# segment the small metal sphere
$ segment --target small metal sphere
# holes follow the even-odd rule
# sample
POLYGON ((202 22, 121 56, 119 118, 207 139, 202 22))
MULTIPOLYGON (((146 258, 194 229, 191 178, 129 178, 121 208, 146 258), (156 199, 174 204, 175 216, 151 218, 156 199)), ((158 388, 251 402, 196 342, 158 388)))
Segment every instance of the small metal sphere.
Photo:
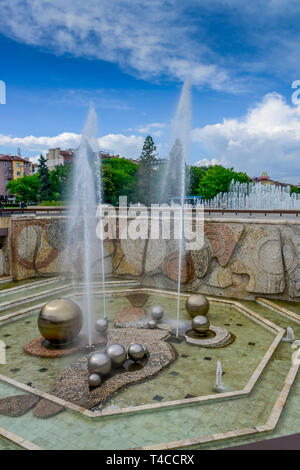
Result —
POLYGON ((150 312, 153 319, 154 320, 157 322, 159 322, 162 318, 164 314, 164 310, 161 306, 157 305, 152 307, 150 312))
POLYGON ((209 320, 208 319, 205 315, 198 315, 194 317, 192 321, 192 327, 195 332, 199 335, 206 335, 207 331, 209 330, 210 324, 209 320))
POLYGON ((99 319, 96 321, 95 328, 98 334, 102 335, 105 334, 108 328, 108 320, 105 318, 101 318, 103 319, 99 319))
POLYGON ((93 354, 89 357, 88 364, 88 369, 91 374, 94 373, 101 375, 105 375, 109 373, 111 369, 111 365, 112 366, 110 357, 105 353, 101 352, 97 352, 93 354))
POLYGON ((51 301, 45 304, 41 310, 38 319, 38 327, 43 337, 51 343, 55 345, 60 344, 68 344, 78 335, 82 327, 83 317, 81 310, 77 303, 69 299, 60 298, 51 301))
POLYGON ((101 385, 102 380, 100 375, 96 373, 91 373, 93 374, 89 375, 88 382, 89 386, 93 388, 98 387, 101 385))
POLYGON ((142 347, 144 351, 144 356, 148 356, 149 352, 147 346, 146 345, 142 345, 142 347))
POLYGON ((117 344, 112 344, 108 347, 106 351, 113 364, 116 366, 121 366, 126 359, 127 357, 127 353, 123 345, 119 344, 115 343, 117 344))
POLYGON ((157 324, 155 320, 149 320, 147 323, 148 328, 153 329, 155 329, 157 326, 157 324))
POLYGON ((142 359, 143 359, 145 352, 142 345, 140 344, 134 343, 130 345, 128 349, 128 357, 134 361, 138 361, 142 359))
POLYGON ((206 315, 209 309, 209 303, 207 299, 204 295, 198 294, 193 294, 187 298, 185 306, 187 311, 192 318, 198 315, 206 315))

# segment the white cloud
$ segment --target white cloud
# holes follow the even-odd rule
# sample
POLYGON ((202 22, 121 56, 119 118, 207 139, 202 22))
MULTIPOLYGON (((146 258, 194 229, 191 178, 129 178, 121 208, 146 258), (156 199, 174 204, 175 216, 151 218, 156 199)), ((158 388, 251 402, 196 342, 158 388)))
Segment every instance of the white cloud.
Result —
POLYGON ((220 160, 224 159, 231 165, 240 170, 246 171, 251 176, 259 175, 265 170, 274 178, 283 180, 292 177, 294 182, 300 182, 300 108, 287 104, 283 97, 276 93, 266 94, 263 100, 250 110, 245 117, 238 119, 224 119, 223 122, 201 128, 197 128, 192 131, 192 142, 200 142, 212 158, 220 160))
MULTIPOLYGON (((45 47, 58 54, 68 53, 72 55, 99 59, 117 63, 128 72, 133 71, 143 78, 156 78, 165 77, 183 80, 190 77, 194 84, 203 85, 209 84, 213 89, 230 89, 234 86, 225 69, 221 64, 222 60, 207 46, 202 27, 200 28, 190 18, 184 2, 175 1, 169 2, 137 0, 126 1, 122 0, 84 0, 54 0, 50 1, 40 0, 1 0, 0 13, 1 17, 0 33, 27 44, 45 47)), ((203 9, 207 6, 204 1, 203 9)))
POLYGON ((98 139, 99 146, 104 149, 115 152, 121 156, 131 158, 135 158, 139 157, 143 146, 144 140, 143 136, 138 136, 134 135, 126 136, 122 134, 109 134, 98 139))
POLYGON ((213 158, 210 160, 206 158, 204 158, 200 160, 193 164, 193 166, 206 166, 206 167, 218 165, 226 166, 226 162, 227 161, 223 160, 220 161, 214 158, 213 158))
POLYGON ((141 134, 145 135, 150 134, 156 137, 158 137, 162 136, 167 125, 163 123, 151 123, 144 125, 140 125, 140 126, 136 128, 131 128, 127 130, 130 131, 135 131, 141 134))
MULTIPOLYGON (((63 149, 70 148, 75 148, 79 146, 81 135, 74 133, 65 132, 53 137, 44 136, 40 137, 31 136, 19 137, 15 137, 3 135, 0 134, 0 146, 7 146, 20 147, 31 151, 37 151, 45 154, 49 148, 59 147, 63 149)), ((128 158, 135 158, 139 156, 143 145, 144 139, 142 136, 131 135, 127 136, 122 134, 109 134, 98 138, 98 144, 100 149, 107 150, 128 158)))

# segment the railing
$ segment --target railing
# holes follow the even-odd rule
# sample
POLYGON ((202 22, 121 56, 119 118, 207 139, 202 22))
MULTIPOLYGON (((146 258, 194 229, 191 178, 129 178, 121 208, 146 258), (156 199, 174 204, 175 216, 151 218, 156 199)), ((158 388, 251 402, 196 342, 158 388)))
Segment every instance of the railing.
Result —
POLYGON ((62 215, 67 212, 67 207, 50 207, 44 206, 46 207, 42 207, 36 208, 38 207, 29 208, 31 207, 23 208, 8 208, 0 209, 0 217, 8 217, 14 215, 62 215))
MULTIPOLYGON (((236 215, 243 214, 251 216, 257 214, 266 216, 269 215, 275 215, 280 216, 289 215, 293 215, 297 217, 300 215, 300 210, 281 210, 283 209, 275 210, 249 209, 227 209, 207 208, 203 210, 206 215, 219 214, 223 216, 234 214, 236 215)), ((45 207, 10 208, 0 209, 0 217, 8 217, 14 215, 65 215, 69 207, 49 207, 45 206, 45 207)), ((115 210, 118 211, 119 207, 115 207, 115 210)), ((132 209, 132 207, 128 207, 128 209, 132 209)), ((191 209, 194 211, 197 209, 191 209)))

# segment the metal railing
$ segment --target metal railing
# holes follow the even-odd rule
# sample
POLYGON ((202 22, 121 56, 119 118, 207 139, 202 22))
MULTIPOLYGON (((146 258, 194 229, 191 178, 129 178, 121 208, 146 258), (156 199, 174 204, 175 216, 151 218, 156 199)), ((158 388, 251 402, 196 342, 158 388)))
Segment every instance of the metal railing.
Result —
MULTIPOLYGON (((285 215, 293 215, 297 217, 300 215, 300 210, 281 210, 283 209, 275 210, 251 209, 227 209, 209 208, 204 209, 204 213, 208 215, 216 214, 220 214, 223 216, 233 214, 237 215, 242 214, 251 216, 256 214, 265 216, 270 215, 284 216, 285 215)), ((6 208, 0 209, 0 217, 8 217, 14 215, 65 215, 69 207, 49 207, 45 206, 45 207, 10 208, 6 208)), ((115 207, 116 211, 118 211, 119 207, 115 207)), ((197 209, 192 209, 193 212, 197 209)))

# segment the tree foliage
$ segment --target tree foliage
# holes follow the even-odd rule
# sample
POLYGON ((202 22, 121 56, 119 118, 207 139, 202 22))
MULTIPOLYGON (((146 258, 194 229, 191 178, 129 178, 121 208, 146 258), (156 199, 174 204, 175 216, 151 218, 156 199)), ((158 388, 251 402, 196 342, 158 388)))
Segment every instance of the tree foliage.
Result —
POLYGON ((138 201, 148 206, 150 206, 153 201, 153 196, 155 185, 155 175, 157 167, 158 161, 157 154, 157 150, 152 138, 149 134, 145 139, 141 155, 139 159, 138 179, 137 184, 137 195, 138 201))
POLYGON ((52 182, 51 182, 49 170, 46 164, 47 160, 41 153, 38 165, 38 171, 39 185, 38 194, 37 196, 39 201, 44 201, 51 200, 52 198, 52 182))
POLYGON ((214 197, 221 192, 227 192, 230 184, 233 179, 235 182, 246 183, 250 181, 250 180, 246 173, 240 172, 235 172, 233 168, 228 169, 223 167, 220 165, 215 165, 215 166, 208 168, 204 175, 200 180, 198 187, 198 194, 202 196, 205 199, 210 199, 214 197))
POLYGON ((138 165, 130 160, 123 158, 111 158, 109 159, 103 159, 102 164, 102 173, 103 195, 104 202, 116 205, 118 201, 119 196, 127 196, 128 200, 128 203, 133 201, 136 189, 136 184, 138 168, 138 165))
POLYGON ((24 203, 35 202, 37 201, 38 197, 37 198, 39 187, 39 178, 37 173, 33 175, 27 176, 26 175, 20 178, 10 180, 6 187, 10 194, 16 196, 16 202, 24 201, 24 203))

